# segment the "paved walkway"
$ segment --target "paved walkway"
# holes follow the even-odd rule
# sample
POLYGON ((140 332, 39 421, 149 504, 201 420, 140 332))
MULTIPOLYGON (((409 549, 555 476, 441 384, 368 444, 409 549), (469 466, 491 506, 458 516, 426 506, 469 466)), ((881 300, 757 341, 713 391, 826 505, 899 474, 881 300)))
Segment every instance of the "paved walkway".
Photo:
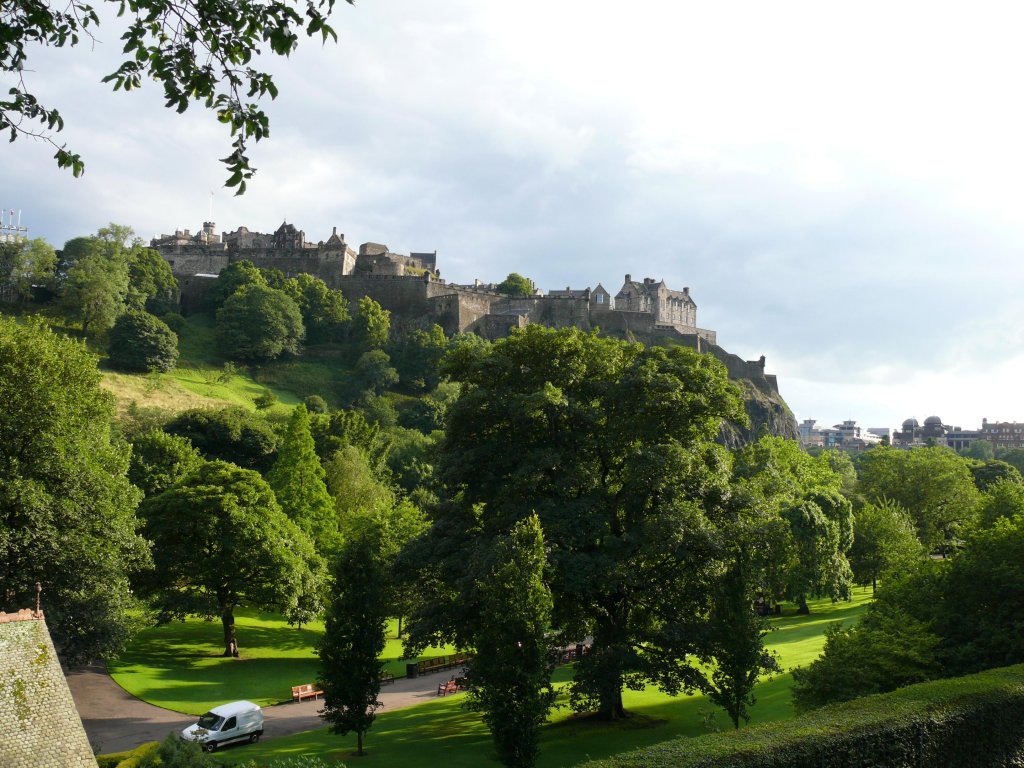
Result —
MULTIPOLYGON (((107 674, 105 666, 100 662, 67 673, 67 681, 91 744, 103 754, 127 750, 146 742, 162 740, 170 731, 178 731, 195 722, 196 717, 150 705, 126 692, 107 674)), ((264 707, 264 739, 315 729, 324 726, 317 713, 323 702, 308 700, 264 707)), ((384 704, 378 712, 387 712, 436 699, 438 684, 451 678, 451 670, 411 679, 403 678, 382 687, 380 699, 384 704)))

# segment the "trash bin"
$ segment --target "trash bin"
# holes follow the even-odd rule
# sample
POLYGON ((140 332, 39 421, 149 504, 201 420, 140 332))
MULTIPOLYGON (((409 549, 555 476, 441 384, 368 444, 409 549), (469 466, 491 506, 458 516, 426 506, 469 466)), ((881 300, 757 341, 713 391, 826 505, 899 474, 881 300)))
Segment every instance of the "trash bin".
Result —
POLYGON ((418 669, 416 663, 406 663, 406 674, 407 678, 416 678, 418 675, 418 669))

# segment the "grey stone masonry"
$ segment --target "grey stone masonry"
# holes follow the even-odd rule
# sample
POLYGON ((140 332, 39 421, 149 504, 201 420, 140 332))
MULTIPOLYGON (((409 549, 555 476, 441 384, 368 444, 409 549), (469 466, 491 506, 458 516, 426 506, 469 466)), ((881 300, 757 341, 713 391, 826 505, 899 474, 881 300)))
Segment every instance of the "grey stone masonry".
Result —
POLYGON ((97 764, 61 668, 42 614, 24 610, 15 613, 0 613, 0 763, 6 768, 96 768, 97 764))

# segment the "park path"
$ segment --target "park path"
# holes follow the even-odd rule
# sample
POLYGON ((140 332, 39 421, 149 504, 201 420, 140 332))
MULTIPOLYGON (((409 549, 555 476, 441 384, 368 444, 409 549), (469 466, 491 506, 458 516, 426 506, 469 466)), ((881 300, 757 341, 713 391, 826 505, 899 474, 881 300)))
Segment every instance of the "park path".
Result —
MULTIPOLYGON (((90 742, 99 753, 104 754, 131 749, 145 742, 162 740, 170 731, 178 731, 195 722, 196 717, 151 705, 129 694, 111 678, 102 662, 95 663, 66 673, 67 681, 90 742)), ((307 700, 262 707, 265 718, 264 738, 272 738, 315 729, 324 725, 317 714, 322 701, 307 700)), ((443 671, 410 679, 402 678, 382 687, 380 698, 383 704, 379 712, 387 712, 437 699, 438 685, 451 677, 451 671, 443 671)))

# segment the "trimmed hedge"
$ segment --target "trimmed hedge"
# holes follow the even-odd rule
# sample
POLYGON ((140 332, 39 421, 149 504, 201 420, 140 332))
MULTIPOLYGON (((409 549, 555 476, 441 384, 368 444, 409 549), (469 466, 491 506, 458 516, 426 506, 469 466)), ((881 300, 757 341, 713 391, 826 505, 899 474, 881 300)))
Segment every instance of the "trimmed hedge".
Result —
POLYGON ((957 678, 931 682, 818 709, 796 719, 696 738, 675 739, 655 746, 584 764, 588 768, 861 768, 956 766, 960 768, 990 768, 1024 764, 1024 664, 957 678))
POLYGON ((131 750, 103 755, 96 756, 97 761, 99 768, 135 768, 141 759, 158 748, 159 742, 154 741, 152 742, 147 742, 131 750))

